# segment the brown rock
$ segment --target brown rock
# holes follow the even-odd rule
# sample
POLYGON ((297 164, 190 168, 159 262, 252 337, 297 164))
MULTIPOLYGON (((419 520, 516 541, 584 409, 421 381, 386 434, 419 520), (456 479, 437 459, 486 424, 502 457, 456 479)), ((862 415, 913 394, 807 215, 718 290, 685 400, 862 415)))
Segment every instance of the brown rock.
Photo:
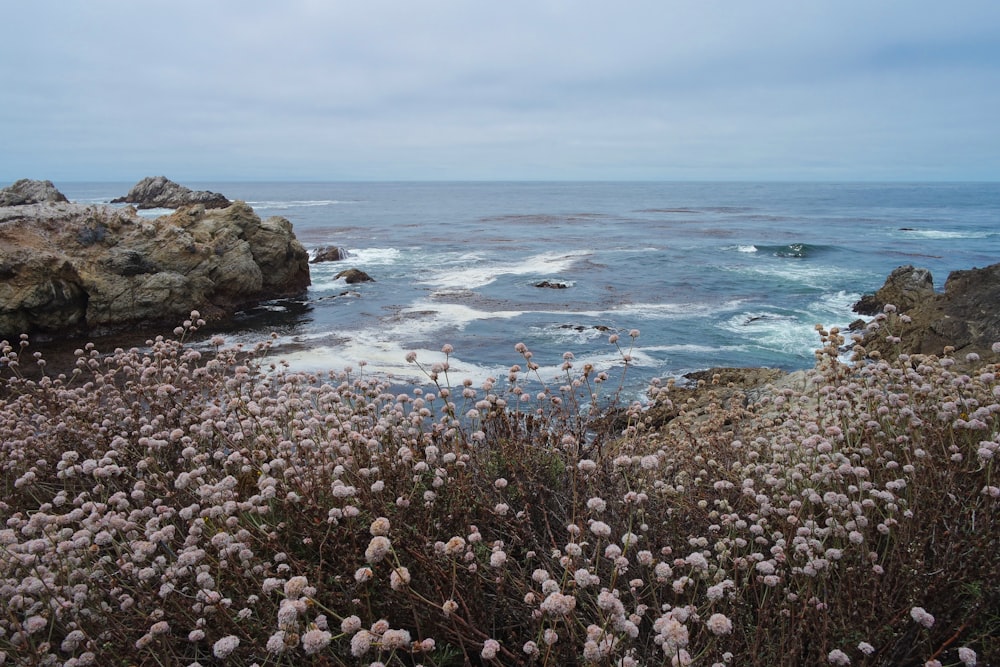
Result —
POLYGON ((881 311, 885 305, 890 304, 894 305, 901 310, 909 310, 916 304, 923 301, 934 294, 933 278, 930 271, 924 268, 916 268, 911 265, 897 267, 890 275, 883 286, 873 295, 866 295, 854 305, 853 310, 859 314, 871 316, 881 311))
POLYGON ((22 179, 9 186, 0 190, 0 207, 15 206, 47 202, 60 203, 68 202, 67 198, 57 190, 52 182, 47 180, 41 181, 26 179, 22 179))
POLYGON ((38 204, 0 209, 0 336, 9 338, 24 332, 86 332, 119 328, 136 323, 177 323, 195 309, 213 317, 222 317, 261 300, 302 293, 309 284, 308 254, 295 237, 289 221, 275 217, 262 222, 249 206, 239 201, 228 208, 209 211, 199 205, 153 220, 140 218, 133 208, 71 204, 38 204))
MULTIPOLYGON (((899 353, 941 355, 946 346, 954 347, 956 359, 963 360, 966 353, 991 354, 992 343, 1000 341, 1000 263, 988 267, 952 272, 946 280, 943 293, 936 293, 929 281, 929 271, 902 267, 893 272, 886 284, 890 284, 897 275, 919 276, 921 271, 928 276, 917 281, 904 280, 903 284, 913 285, 912 289, 896 291, 896 285, 886 292, 896 300, 885 302, 894 304, 906 318, 901 318, 896 314, 880 317, 877 328, 870 323, 862 343, 868 352, 877 351, 883 356, 893 356, 899 353), (888 336, 899 337, 899 343, 887 341, 888 336)), ((875 295, 881 298, 881 289, 875 295)))
POLYGON ((144 178, 131 188, 127 195, 112 200, 112 203, 127 203, 136 204, 139 209, 164 208, 171 208, 175 209, 198 204, 210 209, 228 207, 231 203, 223 194, 207 191, 193 191, 162 176, 144 178))
POLYGON ((350 256, 347 250, 341 247, 335 246, 322 246, 317 248, 310 263, 318 263, 344 260, 350 256))
POLYGON ((363 282, 374 282, 374 279, 372 278, 365 272, 355 268, 351 268, 340 272, 335 277, 335 279, 344 278, 345 282, 349 284, 353 284, 363 282))

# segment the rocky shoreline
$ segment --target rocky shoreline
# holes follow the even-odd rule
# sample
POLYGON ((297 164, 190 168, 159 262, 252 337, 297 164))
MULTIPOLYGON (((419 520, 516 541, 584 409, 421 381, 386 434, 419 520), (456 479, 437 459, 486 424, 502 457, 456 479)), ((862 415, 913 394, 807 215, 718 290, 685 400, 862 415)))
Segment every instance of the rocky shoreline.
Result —
POLYGON ((195 309, 212 320, 224 320, 238 310, 269 299, 303 294, 310 283, 307 252, 295 236, 290 221, 277 216, 262 221, 246 203, 238 202, 210 210, 201 200, 203 195, 191 191, 191 200, 172 200, 180 207, 172 214, 153 219, 140 216, 133 206, 86 205, 69 202, 48 182, 20 181, 0 192, 0 201, 11 202, 0 207, 0 338, 15 339, 23 333, 53 336, 100 334, 153 324, 176 325, 195 309))

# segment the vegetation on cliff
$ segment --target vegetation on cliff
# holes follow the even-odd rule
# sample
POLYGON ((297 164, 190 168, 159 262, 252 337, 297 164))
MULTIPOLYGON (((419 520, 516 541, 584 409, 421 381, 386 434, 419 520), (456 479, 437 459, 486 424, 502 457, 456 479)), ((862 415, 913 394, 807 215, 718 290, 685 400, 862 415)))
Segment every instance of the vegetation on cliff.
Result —
MULTIPOLYGON (((664 385, 650 388, 650 404, 625 406, 621 417, 607 420, 595 407, 613 400, 619 384, 612 371, 579 366, 566 354, 562 377, 549 385, 524 344, 508 374, 478 387, 451 374, 447 344, 437 360, 410 358, 426 372, 429 385, 398 394, 362 368, 321 376, 292 372, 270 356, 268 342, 250 350, 226 348, 220 337, 204 352, 185 342, 201 323, 195 313, 171 338, 157 338, 143 350, 79 350, 74 372, 52 378, 25 339, 2 347, 0 416, 0 660, 9 664, 512 665, 950 665, 1000 660, 1000 525, 998 344, 987 357, 964 360, 974 369, 959 373, 949 353, 871 360, 859 346, 852 362, 841 361, 843 335, 821 329, 815 369, 752 396, 716 377, 704 379, 698 398, 664 385)), ((878 319, 883 335, 901 337, 903 320, 890 308, 878 319)), ((632 350, 612 334, 611 341, 626 373, 632 350)))

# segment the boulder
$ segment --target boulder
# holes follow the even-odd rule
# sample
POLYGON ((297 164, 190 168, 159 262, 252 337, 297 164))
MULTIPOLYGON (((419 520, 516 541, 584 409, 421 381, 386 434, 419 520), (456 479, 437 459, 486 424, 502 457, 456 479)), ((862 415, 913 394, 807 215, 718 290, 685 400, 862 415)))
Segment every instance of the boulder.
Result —
POLYGON ((88 333, 121 329, 136 324, 177 324, 195 308, 213 319, 226 318, 237 310, 267 299, 302 294, 310 283, 307 252, 295 237, 290 223, 282 218, 260 219, 246 203, 237 202, 226 208, 209 210, 198 205, 152 220, 140 217, 133 208, 71 204, 39 204, 0 208, 0 337, 10 338, 22 333, 88 333))
POLYGON ((911 265, 899 267, 893 270, 883 286, 873 294, 863 296, 853 307, 854 312, 862 315, 871 316, 877 314, 887 304, 895 305, 900 310, 909 310, 916 304, 934 295, 933 277, 930 271, 924 268, 916 268, 911 265))
POLYGON ((312 263, 319 263, 336 261, 340 261, 349 257, 350 253, 344 248, 336 246, 321 246, 316 249, 313 258, 309 261, 312 263))
POLYGON ((57 190, 52 182, 47 180, 42 181, 26 179, 22 179, 9 186, 0 190, 0 207, 16 206, 46 202, 61 203, 68 202, 67 198, 57 190))
POLYGON ((945 282, 943 293, 935 293, 928 270, 902 267, 893 271, 883 288, 876 292, 876 299, 896 306, 905 319, 894 316, 886 318, 875 327, 870 324, 863 337, 862 344, 868 352, 877 351, 884 357, 900 353, 941 355, 946 346, 954 347, 956 359, 963 360, 967 353, 991 354, 992 344, 1000 340, 1000 263, 986 267, 952 272, 945 282), (899 337, 899 343, 886 340, 888 336, 899 337))
POLYGON ((347 284, 352 284, 366 282, 374 282, 374 279, 370 277, 367 273, 356 268, 352 268, 339 272, 335 277, 335 279, 343 278, 347 284))
POLYGON ((538 288, 561 289, 566 289, 570 286, 567 283, 545 280, 535 284, 534 286, 538 288))
POLYGON ((223 194, 207 191, 193 191, 162 176, 144 178, 135 185, 125 196, 113 199, 111 203, 128 203, 135 204, 139 209, 168 208, 176 209, 192 205, 203 205, 206 209, 225 208, 232 204, 223 194))

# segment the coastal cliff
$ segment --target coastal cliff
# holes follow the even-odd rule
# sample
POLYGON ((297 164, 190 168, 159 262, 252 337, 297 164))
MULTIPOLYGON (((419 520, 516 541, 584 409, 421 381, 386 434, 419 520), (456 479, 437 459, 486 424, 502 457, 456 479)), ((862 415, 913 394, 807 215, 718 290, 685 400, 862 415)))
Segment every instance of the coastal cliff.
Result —
POLYGON ((142 218, 133 207, 118 208, 106 205, 85 205, 50 199, 43 202, 0 207, 0 336, 9 338, 24 333, 86 333, 112 331, 139 324, 176 324, 195 308, 210 318, 224 318, 241 308, 266 299, 302 293, 310 283, 307 252, 295 237, 290 221, 276 216, 262 221, 247 204, 239 201, 221 209, 208 210, 199 204, 156 219, 142 218))

